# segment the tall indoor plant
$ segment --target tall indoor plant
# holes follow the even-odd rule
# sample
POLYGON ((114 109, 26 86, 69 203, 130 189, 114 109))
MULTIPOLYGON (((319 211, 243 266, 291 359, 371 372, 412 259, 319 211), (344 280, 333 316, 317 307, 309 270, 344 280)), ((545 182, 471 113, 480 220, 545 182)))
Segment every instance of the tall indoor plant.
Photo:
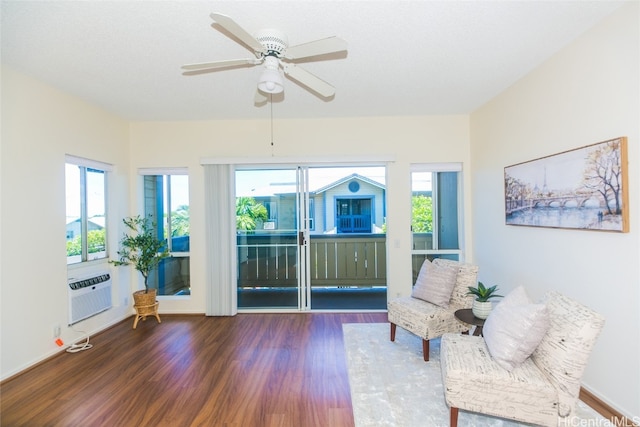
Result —
POLYGON ((164 241, 157 238, 155 232, 156 224, 148 217, 138 216, 124 218, 123 222, 128 229, 120 241, 120 249, 117 253, 120 258, 116 261, 109 261, 118 266, 133 265, 135 269, 141 273, 144 279, 144 291, 140 290, 133 293, 134 303, 139 314, 140 312, 139 307, 150 307, 156 304, 155 300, 157 291, 154 287, 150 290, 148 280, 150 272, 157 268, 161 260, 170 256, 164 241))

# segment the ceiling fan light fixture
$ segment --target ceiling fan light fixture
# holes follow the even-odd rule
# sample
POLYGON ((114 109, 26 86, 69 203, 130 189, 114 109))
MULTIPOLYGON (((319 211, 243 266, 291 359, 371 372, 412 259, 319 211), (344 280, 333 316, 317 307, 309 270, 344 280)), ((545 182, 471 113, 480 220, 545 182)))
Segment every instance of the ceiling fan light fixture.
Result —
POLYGON ((284 80, 282 76, 279 71, 271 69, 265 69, 261 74, 259 79, 258 86, 259 90, 265 93, 274 94, 281 93, 284 89, 284 80))
POLYGON ((265 70, 261 73, 258 84, 258 89, 265 93, 274 94, 281 93, 284 89, 284 81, 283 77, 279 71, 279 61, 277 57, 269 55, 265 57, 265 70))

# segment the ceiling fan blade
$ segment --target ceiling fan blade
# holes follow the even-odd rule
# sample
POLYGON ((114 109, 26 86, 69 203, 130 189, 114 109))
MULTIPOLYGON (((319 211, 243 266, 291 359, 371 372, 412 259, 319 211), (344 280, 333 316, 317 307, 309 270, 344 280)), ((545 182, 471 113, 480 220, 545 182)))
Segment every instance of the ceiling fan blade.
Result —
POLYGON ((223 60, 205 63, 199 63, 183 65, 181 68, 185 70, 192 71, 203 70, 207 69, 210 70, 214 70, 222 68, 232 67, 244 65, 258 65, 263 61, 251 58, 243 59, 223 60))
POLYGON ((258 40, 245 30, 230 17, 219 13, 211 13, 210 16, 213 20, 249 47, 256 53, 266 53, 264 48, 258 40))
POLYGON ((294 46, 288 47, 285 52, 284 57, 288 59, 297 59, 320 55, 343 51, 347 49, 347 42, 341 38, 333 36, 335 37, 329 37, 294 46))
POLYGON ((335 88, 328 83, 302 68, 291 63, 284 63, 283 66, 284 73, 305 86, 323 96, 324 97, 329 97, 335 95, 335 88))

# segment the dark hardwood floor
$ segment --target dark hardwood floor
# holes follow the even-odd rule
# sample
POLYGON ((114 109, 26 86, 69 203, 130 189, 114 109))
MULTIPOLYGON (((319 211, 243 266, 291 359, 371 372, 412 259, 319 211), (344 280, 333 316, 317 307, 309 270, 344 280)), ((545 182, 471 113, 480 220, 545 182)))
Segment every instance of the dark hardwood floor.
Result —
POLYGON ((160 325, 152 317, 133 330, 131 318, 91 338, 92 349, 76 353, 63 353, 3 383, 0 392, 0 425, 5 426, 225 426, 249 427, 270 426, 354 426, 342 330, 342 323, 387 322, 386 312, 371 313, 241 314, 233 317, 163 316, 160 325))

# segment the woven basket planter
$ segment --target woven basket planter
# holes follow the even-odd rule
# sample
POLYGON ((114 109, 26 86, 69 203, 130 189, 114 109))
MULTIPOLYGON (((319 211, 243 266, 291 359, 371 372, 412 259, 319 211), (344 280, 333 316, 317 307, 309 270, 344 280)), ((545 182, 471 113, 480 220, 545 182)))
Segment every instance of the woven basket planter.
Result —
POLYGON ((156 300, 157 290, 155 289, 149 289, 147 293, 143 290, 140 290, 133 293, 134 302, 134 306, 138 307, 151 306, 155 304, 156 300))
POLYGON ((137 324, 140 319, 145 320, 147 316, 154 316, 160 324, 161 321, 158 312, 158 308, 159 304, 156 300, 157 289, 149 289, 148 293, 143 290, 137 291, 133 293, 134 303, 134 307, 136 311, 136 315, 134 319, 134 324, 133 328, 136 329, 137 324))

